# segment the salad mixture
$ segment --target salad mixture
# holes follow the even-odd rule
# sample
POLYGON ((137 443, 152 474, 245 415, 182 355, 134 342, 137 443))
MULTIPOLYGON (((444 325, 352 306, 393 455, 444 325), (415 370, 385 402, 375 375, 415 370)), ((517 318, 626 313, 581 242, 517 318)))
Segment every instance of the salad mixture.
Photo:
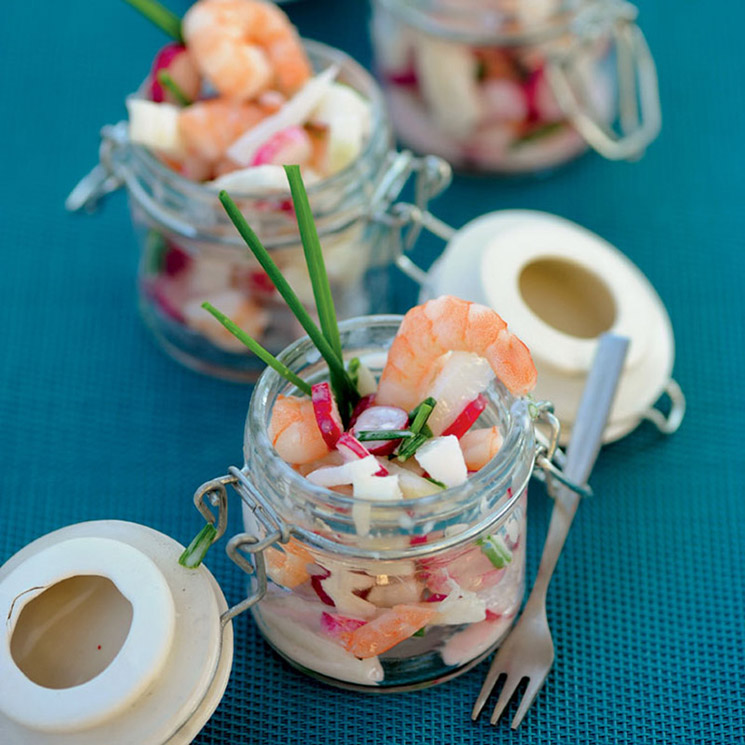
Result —
MULTIPOLYGON (((313 384, 309 396, 280 396, 274 404, 268 430, 275 452, 311 483, 356 498, 350 512, 360 539, 376 539, 370 504, 420 499, 460 486, 498 454, 503 438, 498 426, 485 426, 479 421, 488 403, 483 393, 496 376, 515 396, 527 393, 535 383, 535 370, 528 351, 493 310, 445 295, 408 311, 389 351, 379 381, 364 364, 351 363, 360 397, 345 424, 328 381, 313 384)), ((359 685, 402 685, 442 676, 482 657, 509 630, 523 596, 526 493, 522 494, 505 522, 491 534, 420 559, 360 562, 312 549, 296 539, 265 552, 271 589, 253 610, 262 631, 275 648, 298 665, 325 677, 359 685)), ((403 541, 409 545, 433 542, 459 534, 469 526, 458 524, 423 535, 408 535, 403 541)))
MULTIPOLYGON (((287 233, 294 219, 283 164, 300 164, 306 184, 321 184, 358 159, 371 135, 371 102, 350 86, 337 80, 341 69, 332 63, 315 73, 305 46, 281 8, 260 0, 197 0, 180 20, 153 0, 128 0, 175 39, 156 54, 149 77, 138 92, 127 100, 130 142, 143 147, 177 176, 202 184, 212 200, 221 189, 252 197, 241 200, 243 211, 256 213, 266 232, 287 233)), ((151 222, 146 233, 140 283, 148 321, 173 349, 195 358, 211 356, 219 361, 223 352, 245 355, 247 349, 221 328, 203 320, 200 304, 206 299, 223 308, 277 352, 298 335, 299 328, 284 310, 272 283, 251 258, 209 241, 174 234, 151 222)), ((337 302, 347 316, 369 311, 359 284, 373 260, 362 225, 348 221, 324 246, 337 302)), ((312 306, 312 294, 301 251, 289 247, 277 252, 283 271, 293 275, 305 303, 312 306)), ((331 210, 343 197, 325 193, 322 209, 331 210)), ((171 184, 153 191, 167 193, 171 184)))
MULTIPOLYGON (((433 35, 403 21, 379 2, 375 4, 372 31, 376 62, 394 125, 402 140, 418 151, 439 154, 457 167, 507 173, 541 170, 565 162, 586 149, 586 142, 571 126, 554 95, 546 73, 547 57, 551 49, 571 44, 571 35, 550 42, 553 46, 522 43, 507 46, 464 43, 433 35)), ((602 121, 612 119, 614 83, 608 66, 609 42, 603 38, 576 51, 574 74, 589 99, 583 103, 602 121)), ((556 9, 552 3, 502 3, 496 1, 467 4, 483 11, 484 28, 503 27, 516 36, 529 33, 531 27, 556 9), (518 6, 512 10, 523 11, 506 23, 502 5, 518 6)), ((432 24, 455 25, 461 20, 454 16, 432 17, 432 24)))

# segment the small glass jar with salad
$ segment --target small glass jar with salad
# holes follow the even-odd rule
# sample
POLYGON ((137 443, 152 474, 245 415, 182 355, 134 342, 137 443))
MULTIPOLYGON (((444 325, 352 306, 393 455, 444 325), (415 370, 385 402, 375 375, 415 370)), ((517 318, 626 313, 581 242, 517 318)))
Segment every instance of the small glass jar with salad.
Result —
POLYGON ((307 334, 275 358, 219 309, 206 301, 202 308, 269 365, 253 391, 245 428, 243 467, 201 486, 194 498, 207 523, 181 557, 184 566, 196 566, 227 527, 227 485, 232 485, 241 497, 245 531, 228 541, 228 555, 255 577, 246 598, 230 614, 249 608, 268 643, 292 665, 328 683, 364 691, 416 689, 448 680, 475 665, 500 643, 513 623, 524 593, 527 485, 540 452, 533 424, 543 409, 528 396, 537 379, 530 353, 494 309, 444 294, 411 309, 403 316, 368 316, 337 323, 319 240, 314 230, 298 167, 286 168, 316 299, 317 325, 227 193, 219 195, 227 213, 307 334))
POLYGON ((202 301, 218 304, 274 353, 279 352, 302 333, 300 327, 227 219, 218 199, 219 190, 227 188, 307 307, 312 308, 314 300, 282 165, 300 164, 320 237, 338 316, 344 318, 389 310, 390 228, 374 219, 375 195, 390 169, 392 136, 379 87, 368 72, 342 51, 300 37, 278 6, 257 0, 198 0, 180 19, 152 0, 130 0, 135 6, 175 39, 158 52, 143 86, 127 99, 128 121, 102 129, 101 164, 75 188, 68 200, 68 209, 91 208, 102 194, 125 185, 132 218, 141 253, 138 276, 139 307, 144 320, 162 346, 179 361, 198 370, 229 379, 255 381, 264 365, 220 326, 203 317, 202 301))
POLYGON ((609 159, 636 159, 655 138, 661 125, 655 66, 644 38, 634 21, 637 13, 635 6, 616 0, 374 0, 371 29, 376 65, 396 132, 403 143, 417 151, 438 154, 460 169, 507 174, 543 171, 568 161, 591 147, 609 159))

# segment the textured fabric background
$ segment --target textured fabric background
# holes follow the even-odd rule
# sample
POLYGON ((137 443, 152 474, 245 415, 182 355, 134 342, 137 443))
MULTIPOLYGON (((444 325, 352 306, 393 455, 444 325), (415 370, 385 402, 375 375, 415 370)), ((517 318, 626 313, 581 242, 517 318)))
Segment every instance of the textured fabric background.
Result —
MULTIPOLYGON (((469 713, 487 665, 441 687, 404 696, 370 697, 330 689, 300 676, 266 648, 249 618, 237 620, 234 671, 223 703, 195 742, 414 745, 429 743, 745 743, 745 495, 739 421, 743 414, 744 313, 743 148, 745 56, 742 51, 743 5, 645 1, 639 18, 658 62, 665 122, 662 135, 641 162, 613 164, 591 154, 546 179, 509 181, 459 177, 434 209, 456 227, 486 210, 515 207, 549 210, 584 224, 622 249, 649 277, 669 309, 678 342, 675 375, 687 394, 690 408, 681 431, 667 440, 647 425, 603 451, 591 480, 597 496, 582 504, 551 587, 549 613, 558 651, 555 667, 520 731, 470 722, 469 713)), ((190 500, 195 486, 240 462, 242 426, 251 389, 198 376, 173 362, 156 348, 138 319, 134 302, 136 256, 124 196, 118 193, 92 218, 64 213, 63 197, 96 159, 99 127, 124 116, 123 96, 139 84, 162 37, 122 2, 25 0, 0 4, 0 259, 0 561, 45 532, 80 520, 111 518, 139 521, 187 542, 201 524, 190 500)), ((365 4, 342 0, 303 0, 286 7, 304 35, 339 46, 369 65, 365 4)), ((540 484, 531 489, 529 569, 535 571, 550 508, 540 484)), ((220 550, 207 561, 232 602, 240 598, 244 581, 220 550)), ((398 311, 415 301, 413 286, 398 277, 398 311)), ((425 240, 415 252, 420 263, 429 264, 442 246, 425 240)), ((185 10, 186 0, 170 0, 175 11, 185 10)))

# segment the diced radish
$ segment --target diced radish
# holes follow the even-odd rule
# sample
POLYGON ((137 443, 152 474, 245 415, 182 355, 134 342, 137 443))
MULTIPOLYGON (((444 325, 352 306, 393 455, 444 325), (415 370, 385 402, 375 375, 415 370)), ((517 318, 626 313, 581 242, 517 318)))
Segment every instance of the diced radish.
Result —
POLYGON ((312 144, 309 135, 301 126, 293 126, 276 133, 257 149, 250 165, 255 166, 267 164, 281 165, 290 164, 298 164, 302 165, 308 162, 313 152, 312 144))
POLYGON ((266 194, 277 193, 285 193, 289 191, 289 187, 284 169, 280 166, 270 164, 243 168, 229 172, 209 183, 217 189, 243 193, 262 193, 266 194))
POLYGON ((252 162, 257 150, 275 134, 290 127, 304 124, 329 89, 339 70, 338 66, 333 65, 309 80, 298 93, 291 98, 274 114, 268 116, 234 142, 227 151, 228 156, 238 164, 246 166, 252 162))
POLYGON ((475 593, 456 586, 458 588, 453 590, 447 597, 436 606, 437 612, 434 623, 445 625, 456 625, 479 622, 484 620, 486 616, 486 603, 475 593))
POLYGON ((404 498, 409 499, 413 499, 431 495, 442 491, 442 488, 421 476, 393 461, 387 463, 387 467, 391 473, 399 476, 399 484, 404 498))
POLYGON ((487 401, 486 397, 481 394, 475 399, 466 405, 466 406, 457 417, 442 433, 443 436, 454 435, 459 439, 468 431, 486 407, 487 401))
POLYGON ((179 125, 180 108, 168 103, 157 103, 141 99, 129 98, 126 103, 129 116, 129 137, 131 142, 153 149, 160 153, 178 158, 184 154, 183 142, 180 134, 179 125))
POLYGON ((375 394, 369 394, 361 397, 360 399, 354 408, 349 423, 350 429, 354 427, 357 419, 361 413, 374 404, 375 394))
POLYGON ((397 605, 358 629, 352 633, 348 648, 357 658, 364 659, 376 656, 385 652, 411 636, 430 621, 435 615, 434 609, 425 607, 421 605, 397 605))
POLYGON ((428 441, 417 450, 415 457, 419 464, 435 479, 443 483, 448 487, 458 486, 467 480, 467 469, 458 440, 455 436, 451 435, 446 437, 437 437, 428 441))
POLYGON ((371 476, 379 471, 380 467, 374 456, 368 455, 367 457, 351 460, 339 466, 322 467, 308 474, 306 478, 311 482, 319 486, 330 487, 353 483, 354 479, 358 477, 371 476))
POLYGON ((315 415, 318 426, 329 448, 333 448, 344 430, 342 422, 337 405, 328 382, 313 384, 311 396, 315 415))
POLYGON ((478 355, 468 352, 451 352, 444 360, 441 368, 428 390, 426 395, 432 397, 438 402, 427 422, 435 436, 442 434, 467 406, 471 402, 486 389, 495 376, 489 362, 478 355))
POLYGON ((414 68, 412 67, 399 71, 385 72, 385 79, 393 85, 402 86, 416 86, 418 82, 417 74, 414 68))
POLYGON ((163 47, 157 54, 151 68, 150 97, 153 102, 174 102, 171 94, 162 85, 158 79, 158 73, 162 71, 168 71, 172 78, 187 97, 192 100, 196 99, 199 93, 201 85, 199 74, 184 45, 177 43, 171 43, 163 47))
POLYGON ((159 81, 157 75, 162 70, 167 70, 175 58, 186 51, 186 47, 178 43, 171 43, 163 47, 156 55, 151 70, 151 84, 150 88, 151 96, 151 100, 158 103, 165 101, 165 91, 162 85, 159 81))
MULTIPOLYGON (((336 444, 336 448, 346 462, 367 458, 372 455, 365 446, 349 433, 343 433, 339 438, 336 444)), ((385 466, 379 463, 379 468, 375 475, 378 476, 387 476, 389 472, 385 466)))
POLYGON ((162 269, 164 274, 170 277, 174 276, 189 268, 192 260, 189 254, 175 244, 169 242, 168 247, 164 255, 162 269))
POLYGON ((393 475, 379 476, 377 473, 372 475, 363 475, 355 476, 353 482, 354 496, 361 499, 376 500, 397 500, 402 498, 402 493, 399 483, 399 479, 398 475, 393 475))
POLYGON ((317 575, 313 575, 311 578, 311 586, 318 596, 322 603, 332 607, 336 606, 333 599, 327 594, 322 584, 324 577, 317 575))
MULTIPOLYGON (((373 406, 367 408, 359 414, 351 430, 353 436, 362 431, 399 430, 406 427, 408 423, 408 413, 403 409, 392 406, 373 406)), ((369 451, 376 455, 386 455, 392 453, 400 441, 400 439, 376 441, 367 441, 366 446, 369 451)))
POLYGON ((429 596, 424 602, 433 602, 437 603, 441 602, 447 598, 447 595, 442 593, 434 593, 429 596))

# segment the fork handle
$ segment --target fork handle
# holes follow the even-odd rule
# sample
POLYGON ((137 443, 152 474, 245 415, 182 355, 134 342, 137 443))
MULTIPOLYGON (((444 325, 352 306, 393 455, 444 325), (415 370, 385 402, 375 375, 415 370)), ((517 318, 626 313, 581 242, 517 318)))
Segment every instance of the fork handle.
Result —
MULTIPOLYGON (((604 334, 600 339, 594 360, 583 392, 568 448, 563 472, 570 481, 579 484, 587 482, 601 445, 603 434, 622 370, 629 342, 627 338, 612 334, 604 334)), ((579 504, 580 495, 558 483, 553 493, 555 501, 538 573, 527 604, 544 603, 547 589, 579 504)))

